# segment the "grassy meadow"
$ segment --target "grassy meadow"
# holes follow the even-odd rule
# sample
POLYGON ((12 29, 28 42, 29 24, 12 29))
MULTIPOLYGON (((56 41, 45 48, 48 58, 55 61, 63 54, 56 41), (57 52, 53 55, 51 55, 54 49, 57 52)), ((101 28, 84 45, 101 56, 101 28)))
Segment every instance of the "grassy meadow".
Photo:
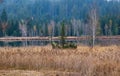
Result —
POLYGON ((0 47, 0 76, 120 76, 120 46, 116 46, 114 45, 112 46, 106 46, 104 47, 100 46, 96 46, 93 48, 91 48, 87 46, 78 46, 78 48, 76 49, 52 49, 52 47, 50 46, 37 46, 19 47, 0 47))

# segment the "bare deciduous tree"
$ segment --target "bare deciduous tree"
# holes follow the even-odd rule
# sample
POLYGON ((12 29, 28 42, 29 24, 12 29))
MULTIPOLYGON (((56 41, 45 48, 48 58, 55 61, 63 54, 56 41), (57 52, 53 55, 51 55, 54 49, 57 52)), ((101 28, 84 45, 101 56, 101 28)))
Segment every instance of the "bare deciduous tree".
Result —
POLYGON ((50 40, 49 42, 52 42, 52 26, 50 25, 48 25, 48 32, 50 37, 49 41, 50 40))
POLYGON ((96 32, 98 25, 97 27, 98 23, 98 19, 97 12, 96 8, 92 8, 92 10, 90 12, 90 23, 91 27, 90 25, 92 36, 92 45, 94 48, 96 36, 96 32))
POLYGON ((51 35, 51 41, 52 43, 52 38, 54 35, 54 30, 55 22, 53 21, 52 20, 48 26, 48 32, 50 37, 51 35))
POLYGON ((2 27, 2 31, 4 36, 6 37, 6 31, 8 24, 7 22, 3 22, 1 23, 2 27))
POLYGON ((79 38, 82 31, 81 27, 82 25, 82 24, 81 20, 77 20, 77 26, 76 24, 77 28, 76 26, 77 38, 77 46, 79 43, 79 38))
POLYGON ((105 30, 105 35, 108 36, 108 25, 106 23, 104 28, 105 30))
MULTIPOLYGON (((19 21, 19 28, 21 32, 22 36, 23 37, 27 37, 27 29, 26 22, 23 20, 22 19, 20 23, 19 21)), ((24 43, 23 41, 23 46, 27 46, 27 41, 25 41, 24 43)))
POLYGON ((112 20, 109 20, 109 32, 108 32, 111 37, 112 34, 112 22, 113 24, 112 20))
POLYGON ((79 43, 78 36, 79 38, 82 26, 81 20, 78 20, 75 19, 71 20, 71 21, 73 28, 73 35, 77 37, 76 41, 77 39, 77 43, 79 43))

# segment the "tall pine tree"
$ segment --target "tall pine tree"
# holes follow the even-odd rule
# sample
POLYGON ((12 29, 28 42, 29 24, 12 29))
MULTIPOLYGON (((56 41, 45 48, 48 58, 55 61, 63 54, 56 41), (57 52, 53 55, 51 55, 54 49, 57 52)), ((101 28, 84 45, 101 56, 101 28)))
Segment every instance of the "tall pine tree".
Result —
POLYGON ((8 20, 7 15, 7 13, 5 9, 4 8, 1 14, 1 20, 0 18, 1 23, 1 27, 3 35, 6 36, 7 24, 8 20))

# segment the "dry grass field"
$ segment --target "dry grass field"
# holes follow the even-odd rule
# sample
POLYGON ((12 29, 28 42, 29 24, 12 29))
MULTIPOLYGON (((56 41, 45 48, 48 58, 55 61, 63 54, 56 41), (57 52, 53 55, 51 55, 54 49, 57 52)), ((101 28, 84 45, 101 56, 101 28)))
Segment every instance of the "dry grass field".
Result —
POLYGON ((85 46, 80 46, 76 49, 52 49, 51 46, 40 47, 36 46, 22 47, 13 47, 15 48, 9 47, 1 47, 0 50, 0 76, 120 76, 120 46, 116 46, 114 45, 112 46, 105 46, 107 47, 95 46, 92 50, 92 48, 85 46))

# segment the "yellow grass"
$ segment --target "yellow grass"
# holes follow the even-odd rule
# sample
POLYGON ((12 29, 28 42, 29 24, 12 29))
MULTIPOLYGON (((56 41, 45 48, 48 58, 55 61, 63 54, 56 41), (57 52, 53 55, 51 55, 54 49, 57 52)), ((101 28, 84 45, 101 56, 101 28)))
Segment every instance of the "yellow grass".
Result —
MULTIPOLYGON (((39 47, 35 46, 23 47, 16 47, 14 48, 10 47, 6 47, 0 48, 0 69, 3 70, 13 70, 11 69, 17 70, 15 69, 24 70, 32 70, 39 71, 44 70, 51 71, 49 70, 55 71, 59 71, 58 76, 116 76, 120 76, 120 46, 114 46, 115 45, 111 46, 103 47, 99 46, 95 46, 93 50, 92 48, 85 46, 80 46, 76 49, 52 49, 51 46, 39 47), (68 72, 69 74, 69 75, 67 74, 68 72)), ((49 76, 48 74, 46 75, 42 75, 45 76, 49 76)), ((54 75, 52 76, 57 76, 57 75, 58 74, 54 75)), ((18 75, 13 75, 16 76, 18 75)))

